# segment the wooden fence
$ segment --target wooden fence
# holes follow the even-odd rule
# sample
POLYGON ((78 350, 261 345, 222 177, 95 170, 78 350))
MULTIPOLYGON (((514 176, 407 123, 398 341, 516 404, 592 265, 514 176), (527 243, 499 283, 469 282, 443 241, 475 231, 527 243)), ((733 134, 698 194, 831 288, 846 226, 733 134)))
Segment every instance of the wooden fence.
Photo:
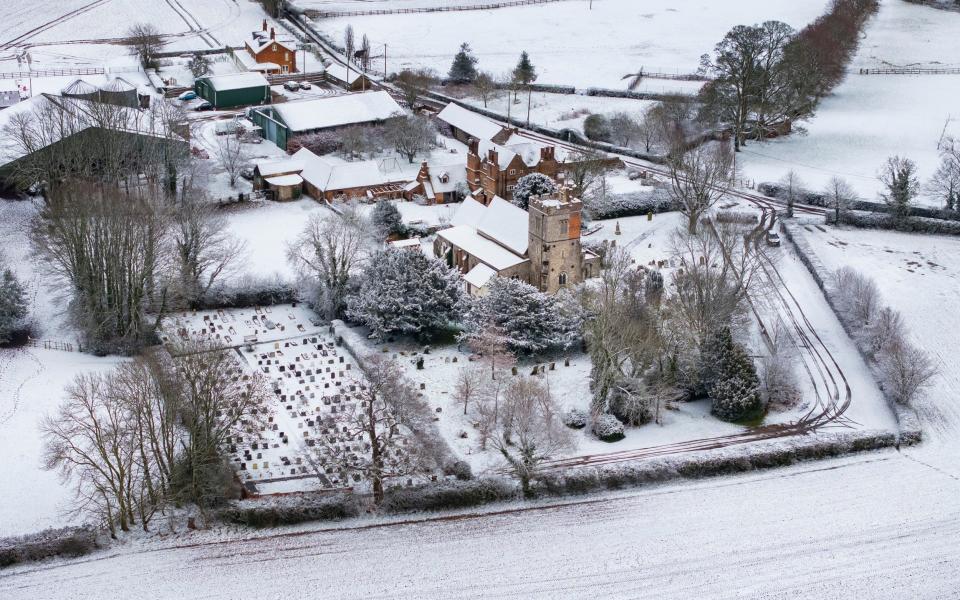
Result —
POLYGON ((859 68, 859 75, 919 75, 942 74, 960 74, 960 68, 900 68, 893 67, 889 68, 859 68))
POLYGON ((0 73, 0 79, 26 79, 30 77, 44 77, 74 75, 92 75, 105 74, 104 68, 73 68, 71 69, 55 69, 13 72, 6 72, 0 73))
POLYGON ((26 346, 51 350, 57 350, 70 352, 74 352, 74 344, 67 342, 63 342, 51 340, 42 340, 28 339, 26 346))
POLYGON ((564 1, 568 0, 507 0, 499 2, 483 4, 467 5, 458 5, 394 9, 386 9, 359 11, 327 11, 305 10, 304 14, 313 19, 342 17, 418 13, 460 11, 481 10, 503 8, 527 5, 544 4, 564 1))

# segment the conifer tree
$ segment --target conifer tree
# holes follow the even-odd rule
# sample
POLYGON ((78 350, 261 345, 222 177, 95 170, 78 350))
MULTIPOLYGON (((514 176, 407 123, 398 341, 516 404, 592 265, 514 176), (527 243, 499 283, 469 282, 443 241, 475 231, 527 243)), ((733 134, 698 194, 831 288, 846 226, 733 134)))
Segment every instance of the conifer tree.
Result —
POLYGON ((0 345, 9 342, 12 335, 22 323, 27 314, 27 305, 25 293, 23 288, 10 269, 4 269, 0 281, 0 345))
POLYGON ((468 43, 463 43, 455 56, 451 67, 448 74, 449 79, 456 83, 472 83, 477 77, 476 63, 478 62, 477 58, 472 55, 470 47, 468 43))

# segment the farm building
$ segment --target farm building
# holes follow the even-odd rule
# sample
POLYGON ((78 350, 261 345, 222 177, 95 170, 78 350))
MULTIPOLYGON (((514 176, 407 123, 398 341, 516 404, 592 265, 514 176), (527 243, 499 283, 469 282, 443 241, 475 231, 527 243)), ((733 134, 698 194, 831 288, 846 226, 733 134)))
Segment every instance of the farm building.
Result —
POLYGON ((351 66, 349 69, 344 65, 337 63, 332 63, 326 66, 325 72, 328 80, 351 91, 362 91, 372 89, 371 81, 355 67, 351 66))
POLYGON ((247 72, 235 74, 216 76, 210 76, 198 78, 195 83, 195 90, 198 95, 208 101, 216 108, 228 108, 240 106, 261 104, 270 100, 270 87, 268 82, 262 74, 255 72, 247 72))
POLYGON ((432 204, 439 204, 460 201, 468 190, 466 173, 463 163, 435 166, 431 168, 427 162, 423 160, 415 181, 410 183, 405 189, 405 195, 406 199, 412 199, 416 196, 421 196, 432 204))
POLYGON ((62 89, 61 95, 66 97, 112 104, 120 106, 135 107, 139 106, 139 97, 137 87, 125 79, 118 77, 100 86, 96 86, 81 79, 77 79, 62 89))
POLYGON ((254 189, 274 190, 280 183, 271 180, 282 178, 283 185, 294 186, 292 176, 297 176, 302 179, 302 192, 290 190, 295 198, 304 193, 318 200, 334 200, 346 198, 361 198, 371 201, 383 199, 399 199, 404 197, 404 190, 411 178, 395 165, 373 160, 343 163, 318 156, 306 148, 302 148, 289 159, 266 161, 257 164, 254 171, 254 189))
POLYGON ((249 71, 255 71, 267 74, 285 74, 298 72, 296 60, 297 47, 295 42, 286 40, 277 39, 276 33, 273 27, 268 28, 267 20, 263 20, 261 31, 252 32, 251 36, 245 42, 243 51, 234 53, 234 57, 241 66, 249 71))
POLYGON ((289 142, 297 136, 332 130, 353 125, 381 123, 391 117, 403 114, 403 110, 386 91, 378 91, 329 97, 278 104, 250 110, 249 118, 262 129, 264 137, 283 149, 287 149, 289 142))
POLYGON ((491 140, 498 139, 502 141, 508 136, 509 132, 507 128, 492 121, 481 115, 454 103, 450 103, 436 115, 438 119, 450 127, 453 137, 464 144, 468 144, 471 138, 479 140, 491 140))

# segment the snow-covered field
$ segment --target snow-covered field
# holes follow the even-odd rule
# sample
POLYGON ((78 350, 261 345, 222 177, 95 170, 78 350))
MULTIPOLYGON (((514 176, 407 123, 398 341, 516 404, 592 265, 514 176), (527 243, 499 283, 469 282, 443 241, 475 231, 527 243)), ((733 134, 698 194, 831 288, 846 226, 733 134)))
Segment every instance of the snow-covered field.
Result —
POLYGON ((888 156, 897 155, 908 157, 917 163, 921 179, 925 181, 939 165, 938 146, 944 134, 960 137, 960 113, 956 100, 960 84, 960 75, 858 75, 857 69, 902 66, 931 68, 959 66, 960 14, 908 3, 901 0, 882 0, 880 11, 868 24, 859 52, 852 62, 848 76, 821 104, 816 116, 805 125, 809 133, 763 143, 752 143, 742 151, 739 162, 744 175, 759 182, 778 180, 790 170, 795 170, 809 187, 820 190, 832 176, 844 177, 865 200, 876 200, 881 186, 876 175, 888 156))
MULTIPOLYGON (((582 132, 585 119, 591 114, 609 114, 617 112, 626 112, 638 120, 657 102, 648 100, 639 100, 590 96, 571 94, 533 93, 531 99, 530 124, 559 130, 569 128, 582 132)), ((509 102, 507 93, 502 92, 495 98, 489 99, 486 109, 506 116, 509 102)), ((518 102, 512 105, 511 112, 513 117, 525 120, 527 112, 527 101, 526 94, 521 94, 518 98, 518 102)), ((463 101, 483 109, 482 99, 469 97, 463 101)))
POLYGON ((478 11, 340 17, 320 20, 316 25, 335 40, 341 40, 346 26, 351 24, 358 37, 366 33, 374 49, 388 45, 388 70, 424 66, 446 73, 461 42, 469 42, 479 60, 478 68, 500 75, 514 68, 521 50, 527 50, 540 75, 538 83, 624 88, 623 75, 639 71, 692 72, 698 68, 700 55, 709 52, 733 25, 778 19, 800 28, 823 11, 824 1, 796 2, 789 0, 744 0, 720 3, 701 0, 597 0, 591 4, 582 0, 562 2, 478 11))

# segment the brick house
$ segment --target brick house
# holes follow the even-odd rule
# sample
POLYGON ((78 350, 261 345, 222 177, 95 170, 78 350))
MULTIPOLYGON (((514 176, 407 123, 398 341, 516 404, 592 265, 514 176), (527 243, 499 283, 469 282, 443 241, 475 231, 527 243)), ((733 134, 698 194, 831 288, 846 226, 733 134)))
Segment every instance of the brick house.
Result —
POLYGON ((245 45, 247 56, 242 57, 238 56, 238 60, 249 70, 262 72, 266 74, 282 74, 298 72, 296 60, 296 46, 293 42, 276 39, 275 28, 269 27, 265 19, 262 25, 262 30, 253 32, 250 38, 246 40, 245 45))
POLYGON ((507 145, 498 144, 491 141, 481 141, 471 137, 468 146, 466 170, 468 185, 475 198, 487 204, 495 197, 510 198, 518 179, 530 173, 540 173, 556 180, 562 168, 556 157, 554 147, 541 145, 530 142, 520 142, 507 145))

